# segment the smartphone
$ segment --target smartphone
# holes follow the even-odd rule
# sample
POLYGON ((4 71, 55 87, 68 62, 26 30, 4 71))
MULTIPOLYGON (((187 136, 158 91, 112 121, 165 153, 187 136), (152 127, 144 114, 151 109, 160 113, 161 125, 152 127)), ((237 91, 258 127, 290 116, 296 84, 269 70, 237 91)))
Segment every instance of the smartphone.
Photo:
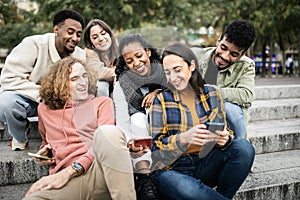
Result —
POLYGON ((52 160, 55 158, 51 158, 46 156, 40 155, 33 153, 28 152, 28 155, 32 157, 38 158, 42 160, 52 160))
POLYGON ((214 133, 216 130, 222 130, 220 131, 224 130, 224 123, 209 122, 207 122, 206 125, 208 130, 214 133))
POLYGON ((144 138, 134 139, 134 142, 135 146, 143 146, 145 148, 151 149, 152 147, 152 138, 148 137, 149 138, 144 138))

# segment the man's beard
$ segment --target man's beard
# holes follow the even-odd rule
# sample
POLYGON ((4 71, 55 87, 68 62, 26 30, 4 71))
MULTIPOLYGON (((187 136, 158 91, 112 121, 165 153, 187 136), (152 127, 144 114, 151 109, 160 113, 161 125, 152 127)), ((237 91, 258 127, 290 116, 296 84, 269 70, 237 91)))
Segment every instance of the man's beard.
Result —
POLYGON ((232 62, 225 60, 221 57, 219 53, 215 53, 214 60, 215 58, 214 62, 219 69, 223 69, 222 68, 224 69, 227 68, 233 64, 232 62), (218 64, 217 66, 216 60, 217 58, 221 59, 227 63, 227 65, 222 67, 221 68, 218 64))
POLYGON ((64 52, 67 52, 65 53, 70 54, 74 52, 75 48, 72 50, 69 49, 64 46, 64 52))

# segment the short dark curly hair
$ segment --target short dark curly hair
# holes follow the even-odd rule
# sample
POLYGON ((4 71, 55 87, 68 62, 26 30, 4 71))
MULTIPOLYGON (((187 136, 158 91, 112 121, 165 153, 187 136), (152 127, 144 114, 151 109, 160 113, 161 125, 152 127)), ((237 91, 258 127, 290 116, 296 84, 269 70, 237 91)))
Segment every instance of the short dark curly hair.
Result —
POLYGON ((69 9, 63 9, 56 12, 53 18, 53 28, 56 25, 60 25, 62 23, 67 19, 69 18, 77 21, 81 23, 82 29, 83 29, 85 25, 84 17, 77 12, 73 10, 69 9))
POLYGON ((235 45, 239 48, 243 50, 244 50, 243 53, 247 51, 253 42, 256 36, 255 29, 253 25, 249 22, 245 20, 236 20, 226 26, 220 38, 222 40, 224 37, 225 36, 227 41, 234 44, 235 45))

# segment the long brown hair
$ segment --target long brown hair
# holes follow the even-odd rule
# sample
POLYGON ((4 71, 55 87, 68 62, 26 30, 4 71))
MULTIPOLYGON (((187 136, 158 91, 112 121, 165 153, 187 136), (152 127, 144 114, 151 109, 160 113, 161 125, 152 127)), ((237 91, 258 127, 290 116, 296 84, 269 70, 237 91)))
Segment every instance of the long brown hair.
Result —
POLYGON ((201 75, 198 70, 198 61, 196 56, 190 48, 186 45, 182 43, 175 43, 165 48, 162 55, 162 61, 166 55, 176 55, 180 57, 190 66, 193 60, 194 60, 196 69, 192 73, 192 75, 189 81, 190 84, 196 93, 197 94, 198 94, 202 93, 200 88, 203 88, 204 86, 204 81, 201 75))
MULTIPOLYGON (((111 47, 109 48, 108 55, 110 63, 104 63, 108 66, 111 64, 115 65, 114 64, 118 56, 118 46, 117 41, 109 25, 104 22, 103 20, 97 19, 92 19, 87 25, 87 26, 84 33, 84 41, 86 48, 91 49, 95 49, 95 48, 91 40, 90 39, 90 32, 92 27, 98 25, 102 27, 110 36, 112 41, 111 47)), ((100 50, 95 50, 97 53, 101 61, 105 61, 105 60, 102 56, 102 52, 98 51, 100 50)))
POLYGON ((88 90, 89 94, 96 94, 97 89, 96 88, 96 82, 91 74, 87 69, 82 61, 76 58, 69 56, 56 62, 52 65, 48 71, 44 76, 41 81, 41 87, 39 92, 40 96, 46 105, 51 109, 59 109, 63 108, 66 102, 70 97, 69 78, 72 69, 71 66, 76 63, 80 63, 84 66, 87 71, 89 83, 88 90))

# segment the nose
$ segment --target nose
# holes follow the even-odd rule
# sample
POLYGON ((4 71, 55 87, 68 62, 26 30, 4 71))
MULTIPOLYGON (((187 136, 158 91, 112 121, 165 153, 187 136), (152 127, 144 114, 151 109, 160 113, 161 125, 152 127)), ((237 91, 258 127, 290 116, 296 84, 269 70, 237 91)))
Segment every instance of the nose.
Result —
POLYGON ((72 36, 72 40, 75 41, 80 41, 80 36, 78 36, 75 32, 72 36))
POLYGON ((78 84, 83 86, 87 84, 88 81, 86 77, 80 77, 78 83, 78 84))
POLYGON ((176 74, 171 72, 170 71, 169 78, 169 82, 173 82, 176 78, 176 74))
POLYGON ((139 66, 140 61, 138 60, 140 59, 135 58, 133 61, 133 67, 135 67, 139 66))
POLYGON ((230 55, 230 51, 224 51, 222 54, 222 58, 225 60, 229 60, 230 55))
POLYGON ((99 41, 102 41, 104 38, 105 37, 101 34, 100 33, 98 39, 99 37, 99 41))

